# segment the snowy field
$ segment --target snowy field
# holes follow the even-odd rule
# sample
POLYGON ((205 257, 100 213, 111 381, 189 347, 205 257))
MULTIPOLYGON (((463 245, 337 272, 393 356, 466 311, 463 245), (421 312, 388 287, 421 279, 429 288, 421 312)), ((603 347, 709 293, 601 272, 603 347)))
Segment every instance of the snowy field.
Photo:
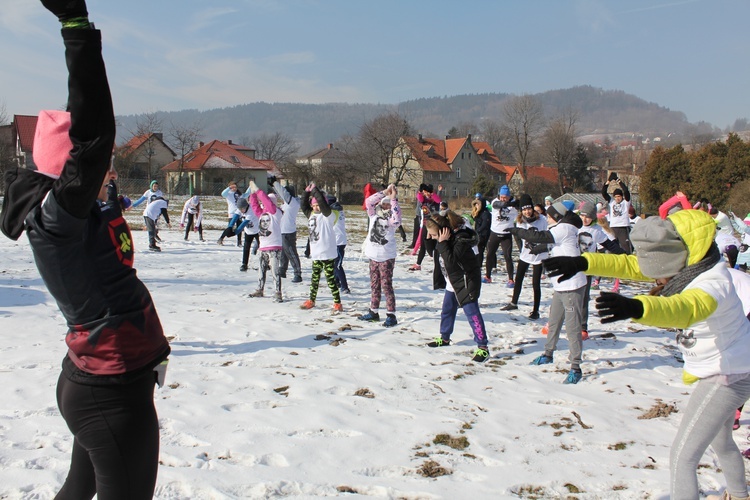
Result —
MULTIPOLYGON (((480 303, 488 329, 491 359, 481 365, 469 361, 474 347, 468 325, 459 311, 453 346, 432 350, 424 344, 437 335, 443 293, 431 290, 429 257, 420 273, 406 270, 415 261, 402 242, 394 279, 399 325, 390 329, 356 320, 369 304, 367 261, 360 256, 361 231, 356 231, 347 249, 345 265, 352 294, 343 297, 344 312, 334 316, 329 289, 322 283, 316 308, 306 312, 298 307, 307 298, 311 261, 302 258, 304 284, 283 283, 284 303, 246 297, 256 286, 256 272, 239 273, 241 250, 230 244, 217 246, 218 228, 206 231, 206 242, 184 241, 176 220, 172 230, 162 229, 162 253, 148 253, 146 232, 134 230, 137 273, 150 289, 173 349, 165 387, 155 392, 161 430, 161 454, 156 499, 312 498, 475 499, 522 498, 636 499, 668 497, 668 452, 691 388, 682 385, 672 333, 627 322, 602 326, 595 317, 590 320, 591 339, 584 343, 584 378, 577 386, 562 385, 568 369, 566 340, 561 340, 554 364, 539 367, 528 365, 544 348, 541 334, 552 293, 548 280, 543 283, 542 320, 529 321, 531 287, 524 288, 518 312, 500 312, 512 292, 500 284, 483 285, 480 303)), ((55 387, 64 353, 65 322, 37 274, 25 236, 16 242, 0 238, 0 315, 2 322, 0 353, 0 499, 52 499, 66 476, 72 439, 55 404, 55 387)), ((715 492, 725 483, 711 451, 702 458, 698 481, 706 493, 715 492)), ((347 212, 352 227, 364 227, 363 213, 353 208, 347 212)), ((735 435, 742 450, 748 446, 747 420, 735 435)), ((627 282, 620 291, 628 296, 647 288, 627 282)), ((128 215, 136 223, 140 211, 128 215)))

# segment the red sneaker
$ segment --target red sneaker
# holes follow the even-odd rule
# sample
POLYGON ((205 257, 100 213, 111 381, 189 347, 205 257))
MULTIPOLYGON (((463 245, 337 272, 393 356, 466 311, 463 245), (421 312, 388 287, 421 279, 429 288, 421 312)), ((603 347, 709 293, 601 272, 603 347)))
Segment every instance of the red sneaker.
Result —
POLYGON ((302 305, 301 303, 300 308, 303 309, 311 309, 315 306, 315 302, 311 300, 306 300, 302 305))
POLYGON ((334 303, 333 307, 333 311, 336 312, 341 312, 343 311, 343 307, 341 303, 334 303))
POLYGON ((589 339, 589 335, 587 330, 582 330, 582 340, 584 341, 589 339))
POLYGON ((548 322, 541 330, 541 334, 545 336, 548 335, 549 326, 548 322))

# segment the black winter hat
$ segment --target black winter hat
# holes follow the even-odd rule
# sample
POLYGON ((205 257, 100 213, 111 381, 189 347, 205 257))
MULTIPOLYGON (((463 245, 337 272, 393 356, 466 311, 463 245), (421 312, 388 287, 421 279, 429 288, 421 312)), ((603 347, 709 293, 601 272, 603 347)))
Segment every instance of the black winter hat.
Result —
POLYGON ((522 194, 520 198, 520 201, 519 205, 520 209, 528 208, 532 208, 533 210, 533 202, 531 196, 527 194, 522 194))

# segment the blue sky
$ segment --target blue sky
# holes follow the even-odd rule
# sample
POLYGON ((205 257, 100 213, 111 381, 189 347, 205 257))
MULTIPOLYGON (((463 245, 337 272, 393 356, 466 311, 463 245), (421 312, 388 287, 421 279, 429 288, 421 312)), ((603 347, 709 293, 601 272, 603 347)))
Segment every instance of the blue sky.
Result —
MULTIPOLYGON (((588 0, 480 0, 466 3, 440 0, 128 0, 88 0, 90 17, 103 32, 105 53, 117 115, 164 110, 206 109, 260 101, 317 103, 328 102, 394 103, 415 98, 493 92, 520 94, 584 85, 621 90, 674 110, 683 111, 691 122, 706 121, 724 129, 738 118, 750 118, 750 0, 642 0, 618 1, 588 0)), ((4 0, 0 16, 0 99, 9 114, 36 114, 39 109, 62 107, 66 99, 65 72, 57 20, 38 3, 30 0, 4 0)))

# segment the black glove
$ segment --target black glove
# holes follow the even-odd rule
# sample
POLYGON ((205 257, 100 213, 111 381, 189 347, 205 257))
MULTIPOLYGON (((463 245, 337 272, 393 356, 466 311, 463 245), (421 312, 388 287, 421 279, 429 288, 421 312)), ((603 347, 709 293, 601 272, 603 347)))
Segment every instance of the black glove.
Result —
POLYGON ((531 255, 537 255, 545 253, 549 251, 549 246, 546 244, 535 244, 533 245, 532 245, 529 251, 531 255))
POLYGON ((510 234, 516 236, 518 233, 520 229, 523 229, 516 226, 512 226, 505 231, 510 234))
POLYGON ((269 178, 268 176, 268 184, 271 188, 277 180, 278 179, 274 176, 270 176, 269 178))
POLYGON ((610 323, 631 318, 637 319, 642 317, 644 312, 643 304, 639 300, 628 298, 617 293, 605 292, 601 292, 599 297, 595 299, 595 306, 598 311, 601 318, 601 323, 610 323))
POLYGON ((609 175, 608 180, 610 181, 614 181, 618 179, 618 174, 615 172, 611 172, 609 175))
POLYGON ((562 256, 560 257, 552 257, 547 259, 542 262, 546 270, 546 274, 550 277, 560 276, 559 281, 564 281, 569 279, 579 272, 586 271, 588 268, 588 263, 584 257, 570 257, 562 256))
POLYGON ((104 203, 107 206, 111 208, 120 207, 118 196, 117 188, 115 184, 114 180, 110 180, 107 186, 107 194, 106 199, 104 203))
POLYGON ((88 17, 88 14, 85 0, 41 0, 44 7, 57 16, 61 22, 76 18, 84 18, 88 17))

